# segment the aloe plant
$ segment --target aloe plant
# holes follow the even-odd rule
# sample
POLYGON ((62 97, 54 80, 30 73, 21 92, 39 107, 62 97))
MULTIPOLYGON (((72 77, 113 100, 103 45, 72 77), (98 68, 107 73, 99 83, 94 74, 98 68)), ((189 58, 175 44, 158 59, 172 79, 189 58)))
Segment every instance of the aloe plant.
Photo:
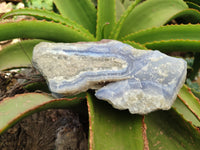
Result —
MULTIPOLYGON (((185 52, 192 52, 196 54, 192 68, 193 72, 193 80, 199 69, 200 24, 199 26, 200 18, 199 5, 198 1, 192 0, 185 2, 182 0, 148 0, 144 1, 140 0, 131 1, 111 0, 97 0, 97 10, 91 0, 86 0, 54 0, 54 3, 60 13, 59 14, 45 10, 33 9, 28 8, 16 10, 7 13, 2 16, 0 26, 0 41, 16 38, 26 38, 30 39, 20 43, 24 47, 27 55, 25 55, 18 44, 11 45, 0 51, 0 67, 1 71, 17 68, 29 67, 30 63, 26 56, 32 57, 33 46, 43 40, 55 42, 97 41, 106 38, 119 40, 141 49, 157 49, 164 52, 172 52, 176 51, 185 52), (37 20, 24 20, 17 22, 13 21, 8 23, 4 22, 5 18, 18 15, 25 15, 34 16, 37 20), (179 23, 173 26, 173 22, 179 23)), ((46 94, 31 93, 21 94, 3 99, 0 103, 0 133, 2 134, 15 123, 26 116, 38 111, 50 108, 70 108, 83 114, 83 108, 88 111, 89 119, 89 149, 135 149, 139 150, 146 149, 200 149, 200 133, 199 129, 200 125, 200 101, 195 95, 200 93, 196 91, 194 95, 189 87, 185 84, 180 91, 176 101, 172 108, 168 111, 157 111, 144 116, 138 115, 132 115, 125 111, 118 111, 105 102, 99 101, 95 98, 92 92, 83 93, 70 98, 56 99, 46 94)))

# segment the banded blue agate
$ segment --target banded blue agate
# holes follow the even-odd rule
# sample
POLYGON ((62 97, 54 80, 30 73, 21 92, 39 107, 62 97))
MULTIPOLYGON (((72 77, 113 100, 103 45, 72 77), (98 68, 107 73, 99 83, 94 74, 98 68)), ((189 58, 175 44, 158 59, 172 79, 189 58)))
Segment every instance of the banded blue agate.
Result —
POLYGON ((106 42, 106 40, 100 42, 76 43, 71 44, 69 43, 51 43, 43 42, 35 46, 33 53, 33 64, 44 76, 47 79, 50 90, 55 93, 66 95, 71 95, 86 91, 89 89, 97 89, 103 86, 105 82, 110 82, 122 80, 132 77, 129 74, 130 70, 131 72, 128 61, 131 60, 132 54, 128 51, 121 51, 121 49, 132 48, 131 46, 120 43, 116 41, 106 42))
POLYGON ((97 91, 95 95, 99 99, 103 99, 107 101, 112 104, 114 108, 121 109, 127 109, 133 114, 137 113, 138 114, 146 114, 152 111, 159 109, 167 110, 170 109, 174 101, 175 100, 180 89, 183 85, 186 77, 186 70, 187 66, 185 60, 181 59, 170 57, 158 51, 152 51, 142 55, 136 58, 132 61, 132 66, 136 67, 131 71, 132 78, 130 79, 108 84, 107 86, 103 87, 97 91))
POLYGON ((33 53, 33 64, 44 76, 47 80, 50 90, 54 93, 65 95, 72 95, 91 89, 97 89, 95 95, 99 99, 108 101, 113 107, 121 110, 128 109, 133 114, 146 114, 152 111, 159 109, 165 110, 170 109, 180 89, 184 83, 186 76, 186 71, 187 67, 186 62, 182 59, 168 56, 158 51, 152 51, 138 50, 127 44, 118 41, 110 40, 103 40, 99 42, 59 43, 51 43, 43 42, 35 46, 33 53))

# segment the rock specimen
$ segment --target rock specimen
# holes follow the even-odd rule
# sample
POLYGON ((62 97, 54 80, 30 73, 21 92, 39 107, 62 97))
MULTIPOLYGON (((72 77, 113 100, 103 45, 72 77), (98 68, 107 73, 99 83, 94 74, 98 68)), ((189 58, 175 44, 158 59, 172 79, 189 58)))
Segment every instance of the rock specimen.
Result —
POLYGON ((88 89, 98 89, 95 94, 98 99, 106 100, 118 109, 128 109, 133 114, 137 113, 140 114, 145 114, 158 109, 166 110, 171 108, 171 106, 176 98, 178 92, 185 80, 187 67, 186 62, 182 59, 170 57, 158 51, 152 51, 138 50, 126 44, 112 40, 103 40, 99 42, 59 43, 51 43, 43 42, 35 46, 33 54, 33 64, 44 76, 47 79, 50 90, 54 93, 66 95, 73 95, 87 90, 88 89))
POLYGON ((131 60, 128 55, 132 56, 130 51, 121 51, 122 48, 127 46, 130 48, 132 47, 115 41, 113 42, 106 42, 104 41, 95 43, 91 42, 85 43, 72 43, 74 44, 66 43, 58 43, 60 44, 43 42, 39 44, 34 48, 33 57, 33 62, 36 68, 47 78, 51 92, 58 93, 65 95, 71 95, 79 93, 85 91, 89 89, 97 89, 102 86, 103 82, 111 82, 125 79, 130 78, 130 72, 132 68, 128 66, 131 60))

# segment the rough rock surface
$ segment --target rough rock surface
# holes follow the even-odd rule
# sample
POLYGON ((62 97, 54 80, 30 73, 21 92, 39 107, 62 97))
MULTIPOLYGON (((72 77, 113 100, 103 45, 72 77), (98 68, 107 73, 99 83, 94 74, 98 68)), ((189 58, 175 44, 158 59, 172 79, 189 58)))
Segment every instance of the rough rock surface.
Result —
POLYGON ((184 83, 186 75, 186 70, 187 66, 185 61, 181 59, 170 57, 157 51, 152 51, 142 55, 136 58, 132 61, 132 66, 136 66, 134 67, 131 73, 132 77, 133 78, 109 84, 108 85, 98 90, 95 95, 98 99, 102 99, 106 100, 113 105, 116 109, 129 109, 130 112, 134 114, 134 113, 145 114, 155 110, 160 109, 166 110, 170 109, 177 95, 179 90, 184 83))
POLYGON ((36 68, 45 76, 48 81, 49 86, 52 92, 68 95, 76 94, 81 92, 86 91, 91 88, 93 89, 97 89, 102 86, 104 82, 118 81, 119 80, 130 78, 129 73, 132 70, 128 70, 131 66, 129 67, 128 61, 131 60, 128 55, 132 56, 129 51, 121 51, 121 49, 127 48, 131 49, 132 47, 116 41, 110 42, 106 42, 105 41, 94 43, 95 42, 81 43, 72 43, 74 44, 66 43, 58 43, 60 44, 43 42, 39 44, 34 48, 33 57, 33 62, 36 68))
POLYGON ((33 62, 35 66, 45 77, 47 79, 50 90, 54 93, 68 95, 76 94, 87 90, 88 89, 98 89, 95 94, 98 99, 106 100, 119 110, 127 109, 132 113, 145 114, 158 109, 162 109, 165 110, 170 109, 177 95, 185 80, 187 66, 185 60, 168 56, 158 51, 152 51, 138 50, 128 45, 118 41, 110 40, 103 40, 99 42, 67 43, 50 43, 44 42, 39 44, 34 48, 33 57, 33 62))

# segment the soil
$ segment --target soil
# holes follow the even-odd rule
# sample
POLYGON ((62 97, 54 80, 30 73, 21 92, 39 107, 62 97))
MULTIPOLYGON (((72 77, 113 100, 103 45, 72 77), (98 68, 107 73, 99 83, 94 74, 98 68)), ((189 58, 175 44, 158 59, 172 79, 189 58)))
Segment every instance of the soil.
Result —
MULTIPOLYGON (((80 122, 78 114, 74 113, 70 110, 58 109, 51 109, 36 113, 22 120, 15 125, 6 132, 0 136, 0 149, 3 150, 65 150, 88 150, 88 141, 87 137, 88 127, 88 120, 84 118, 80 118, 82 122, 80 122)), ((46 84, 45 80, 43 78, 37 71, 32 68, 25 68, 22 70, 18 70, 6 72, 0 72, 0 101, 7 97, 11 97, 17 94, 25 93, 30 92, 28 88, 24 88, 27 86, 35 83, 46 84)), ((43 92, 37 90, 31 92, 43 92)))
POLYGON ((43 111, 32 115, 24 119, 11 128, 5 133, 0 137, 0 149, 3 150, 59 150, 87 150, 87 140, 85 132, 84 132, 82 124, 80 123, 78 115, 68 110, 56 109, 57 110, 50 109, 52 110, 43 111))
MULTIPOLYGON (((7 97, 11 97, 17 94, 25 93, 30 92, 25 87, 32 84, 37 83, 44 83, 45 85, 45 79, 33 68, 25 68, 23 69, 17 69, 9 71, 1 72, 0 73, 0 101, 5 98, 7 97)), ((38 91, 33 91, 36 92, 40 92, 38 91)))

